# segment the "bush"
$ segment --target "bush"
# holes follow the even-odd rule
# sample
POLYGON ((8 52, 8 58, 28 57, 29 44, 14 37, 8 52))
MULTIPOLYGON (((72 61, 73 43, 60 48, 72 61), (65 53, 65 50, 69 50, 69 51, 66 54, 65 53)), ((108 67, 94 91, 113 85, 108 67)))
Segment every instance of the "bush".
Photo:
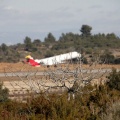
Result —
POLYGON ((115 57, 111 54, 108 53, 101 55, 100 58, 101 61, 106 63, 109 64, 113 64, 115 60, 115 57))
POLYGON ((8 100, 8 96, 9 94, 8 95, 9 92, 7 88, 3 88, 3 84, 1 82, 0 84, 0 102, 6 102, 8 100))
POLYGON ((105 113, 101 116, 103 116, 102 119, 103 120, 120 120, 120 102, 114 102, 116 103, 112 104, 113 105, 106 110, 106 115, 105 113))
POLYGON ((120 71, 118 72, 117 73, 116 69, 113 69, 109 76, 107 77, 109 80, 110 81, 106 84, 112 89, 115 89, 120 90, 120 71))
POLYGON ((114 62, 116 64, 120 64, 120 58, 116 58, 114 62))
POLYGON ((45 58, 54 56, 54 53, 51 51, 47 51, 45 55, 45 58))

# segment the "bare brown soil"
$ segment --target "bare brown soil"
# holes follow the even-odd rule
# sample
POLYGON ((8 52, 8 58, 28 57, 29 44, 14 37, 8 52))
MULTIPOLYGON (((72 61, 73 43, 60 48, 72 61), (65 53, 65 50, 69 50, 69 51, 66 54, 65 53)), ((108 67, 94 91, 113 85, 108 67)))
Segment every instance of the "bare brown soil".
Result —
MULTIPOLYGON (((8 72, 6 73, 11 72, 21 72, 28 71, 26 72, 37 71, 35 72, 40 71, 45 71, 51 69, 56 69, 60 67, 63 67, 63 69, 68 67, 70 69, 76 69, 78 66, 83 68, 84 69, 88 68, 87 69, 91 67, 90 65, 84 65, 80 66, 80 65, 73 64, 65 65, 67 64, 59 65, 58 64, 57 68, 53 66, 50 66, 49 68, 46 66, 34 67, 27 64, 25 64, 21 62, 17 63, 0 63, 0 72, 3 73, 8 72)), ((22 96, 28 92, 29 90, 30 92, 30 85, 29 80, 27 83, 27 77, 25 82, 23 78, 23 80, 20 80, 20 78, 16 76, 12 76, 10 77, 0 77, 0 81, 2 81, 4 85, 4 87, 8 88, 9 90, 9 94, 13 96, 9 97, 12 99, 17 98, 13 95, 20 94, 22 96)), ((106 69, 109 68, 113 68, 120 69, 120 64, 118 65, 94 65, 93 68, 96 69, 102 68, 106 69)), ((101 78, 100 80, 96 79, 91 83, 93 84, 97 84, 101 83, 101 78)), ((53 87, 53 83, 50 83, 49 79, 48 81, 44 82, 48 85, 52 85, 53 87)), ((34 87, 35 88, 39 87, 35 84, 33 79, 32 84, 33 84, 34 83, 34 87)), ((41 76, 36 76, 40 78, 41 77, 43 76, 41 76)), ((68 86, 70 86, 69 83, 68 86)), ((22 100, 24 99, 22 98, 21 98, 22 100)), ((20 99, 19 97, 18 99, 20 99)))
POLYGON ((27 71, 34 71, 43 70, 46 68, 44 67, 39 66, 41 67, 34 67, 27 64, 25 64, 21 62, 17 63, 0 63, 0 71, 1 73, 6 72, 14 72, 27 71))
MULTIPOLYGON (((27 72, 32 71, 37 71, 35 72, 40 71, 44 71, 50 69, 57 69, 53 66, 48 67, 46 66, 34 67, 27 64, 25 64, 21 62, 17 63, 0 63, 0 71, 1 73, 8 72, 17 72, 24 71, 22 72, 27 71, 27 72)), ((112 69, 113 68, 120 69, 120 64, 116 65, 110 65, 106 64, 104 65, 94 65, 92 66, 93 68, 98 69, 99 68, 103 68, 107 69, 108 68, 112 69)), ((58 67, 63 67, 64 68, 68 67, 69 69, 73 69, 79 66, 75 64, 70 64, 68 65, 64 64, 62 65, 58 65, 58 67)), ((82 68, 83 69, 92 67, 90 65, 83 65, 81 66, 82 68)))

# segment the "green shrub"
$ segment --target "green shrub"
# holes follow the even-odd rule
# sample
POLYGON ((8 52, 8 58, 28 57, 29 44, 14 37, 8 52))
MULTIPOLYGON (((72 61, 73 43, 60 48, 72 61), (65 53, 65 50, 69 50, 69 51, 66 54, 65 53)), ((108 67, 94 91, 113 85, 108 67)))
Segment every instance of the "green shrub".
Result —
POLYGON ((8 99, 9 92, 7 88, 3 88, 3 84, 1 82, 0 85, 0 102, 6 102, 8 99))
POLYGON ((116 69, 113 69, 109 76, 107 77, 109 80, 110 81, 106 84, 112 89, 115 89, 120 90, 120 70, 118 73, 116 69))

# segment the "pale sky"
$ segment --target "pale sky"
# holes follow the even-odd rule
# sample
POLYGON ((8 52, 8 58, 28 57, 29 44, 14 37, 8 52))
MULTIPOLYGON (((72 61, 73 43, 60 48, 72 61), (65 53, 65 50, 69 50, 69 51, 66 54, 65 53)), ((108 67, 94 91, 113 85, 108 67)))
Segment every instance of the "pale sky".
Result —
POLYGON ((120 36, 120 0, 0 0, 0 44, 4 43, 6 44, 10 44, 23 43, 24 40, 26 36, 30 37, 32 40, 37 39, 44 40, 45 36, 46 38, 49 32, 51 32, 55 37, 57 40, 61 35, 62 33, 66 33, 70 32, 82 34, 80 32, 81 26, 85 24, 91 26, 92 28, 92 34, 105 33, 105 34, 110 33, 114 33, 118 36, 120 36))

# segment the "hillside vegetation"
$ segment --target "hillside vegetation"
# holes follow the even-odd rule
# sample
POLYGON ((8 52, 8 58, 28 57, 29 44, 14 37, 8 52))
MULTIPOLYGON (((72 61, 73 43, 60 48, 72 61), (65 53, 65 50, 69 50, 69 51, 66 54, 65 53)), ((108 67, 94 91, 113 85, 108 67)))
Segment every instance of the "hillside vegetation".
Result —
POLYGON ((120 62, 120 38, 113 33, 106 34, 102 33, 103 34, 100 33, 92 35, 91 33, 92 27, 88 25, 82 25, 81 29, 80 30, 80 34, 76 34, 71 32, 67 33, 62 33, 58 40, 56 40, 56 39, 52 33, 47 33, 49 34, 45 37, 44 41, 42 41, 39 39, 32 40, 30 37, 26 36, 22 43, 20 43, 13 45, 9 45, 9 46, 4 43, 0 45, 0 54, 1 54, 0 58, 0 62, 18 62, 22 60, 25 56, 29 54, 33 56, 35 58, 44 58, 56 55, 63 53, 75 51, 82 53, 85 58, 85 63, 87 63, 88 58, 92 58, 92 60, 94 60, 93 56, 99 55, 100 57, 104 61, 106 58, 107 63, 112 63, 119 64, 120 62), (86 57, 85 57, 87 54, 87 60, 86 57))

